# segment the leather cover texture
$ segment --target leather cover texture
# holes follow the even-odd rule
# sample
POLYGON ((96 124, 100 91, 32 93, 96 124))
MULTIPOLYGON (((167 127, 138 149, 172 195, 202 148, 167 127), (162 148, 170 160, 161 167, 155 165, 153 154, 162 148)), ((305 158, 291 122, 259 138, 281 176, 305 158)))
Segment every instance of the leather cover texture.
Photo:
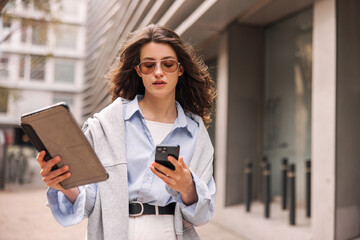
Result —
POLYGON ((99 160, 93 149, 73 117, 68 106, 64 103, 59 103, 52 106, 29 113, 21 116, 21 126, 32 142, 38 151, 46 150, 45 162, 56 156, 61 156, 61 161, 52 170, 68 165, 71 173, 71 177, 59 183, 66 189, 67 189, 87 184, 106 180, 108 176, 105 169, 99 160))

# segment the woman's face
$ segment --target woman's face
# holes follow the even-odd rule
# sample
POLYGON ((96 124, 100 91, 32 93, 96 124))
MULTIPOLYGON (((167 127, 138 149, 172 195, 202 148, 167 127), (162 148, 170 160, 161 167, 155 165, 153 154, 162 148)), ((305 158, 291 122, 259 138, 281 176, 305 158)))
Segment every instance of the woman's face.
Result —
POLYGON ((178 65, 178 61, 176 53, 173 49, 169 44, 151 42, 144 45, 141 50, 140 55, 140 65, 135 68, 138 75, 142 78, 143 84, 145 88, 145 96, 149 97, 166 98, 175 98, 175 90, 178 79, 183 73, 183 67, 178 65))

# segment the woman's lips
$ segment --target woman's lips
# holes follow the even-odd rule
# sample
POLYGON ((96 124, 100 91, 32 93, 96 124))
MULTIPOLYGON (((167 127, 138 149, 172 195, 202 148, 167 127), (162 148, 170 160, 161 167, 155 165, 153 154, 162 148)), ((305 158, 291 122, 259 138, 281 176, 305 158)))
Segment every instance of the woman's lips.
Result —
POLYGON ((152 83, 154 84, 152 85, 159 86, 163 86, 167 83, 164 81, 156 81, 152 83))

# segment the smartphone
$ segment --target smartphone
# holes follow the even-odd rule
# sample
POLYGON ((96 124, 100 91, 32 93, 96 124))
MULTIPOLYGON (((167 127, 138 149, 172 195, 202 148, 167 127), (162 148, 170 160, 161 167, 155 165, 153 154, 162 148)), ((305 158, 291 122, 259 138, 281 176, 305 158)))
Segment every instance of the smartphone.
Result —
POLYGON ((175 170, 175 168, 173 164, 168 160, 168 157, 169 155, 173 157, 177 160, 178 160, 180 150, 180 146, 178 145, 157 145, 156 147, 155 158, 155 162, 156 162, 170 169, 175 170))

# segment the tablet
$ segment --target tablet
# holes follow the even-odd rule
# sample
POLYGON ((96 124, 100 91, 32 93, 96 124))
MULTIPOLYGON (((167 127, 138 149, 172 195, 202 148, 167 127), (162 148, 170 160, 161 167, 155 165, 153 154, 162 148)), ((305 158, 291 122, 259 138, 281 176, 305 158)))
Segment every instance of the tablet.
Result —
POLYGON ((47 161, 56 156, 60 156, 61 160, 52 170, 58 169, 65 165, 68 165, 71 173, 71 176, 60 183, 65 189, 67 189, 87 184, 106 180, 108 176, 105 169, 101 163, 93 149, 72 115, 69 106, 63 102, 29 113, 25 114, 21 116, 21 126, 35 147, 39 152, 45 149, 46 153, 44 160, 47 161))

